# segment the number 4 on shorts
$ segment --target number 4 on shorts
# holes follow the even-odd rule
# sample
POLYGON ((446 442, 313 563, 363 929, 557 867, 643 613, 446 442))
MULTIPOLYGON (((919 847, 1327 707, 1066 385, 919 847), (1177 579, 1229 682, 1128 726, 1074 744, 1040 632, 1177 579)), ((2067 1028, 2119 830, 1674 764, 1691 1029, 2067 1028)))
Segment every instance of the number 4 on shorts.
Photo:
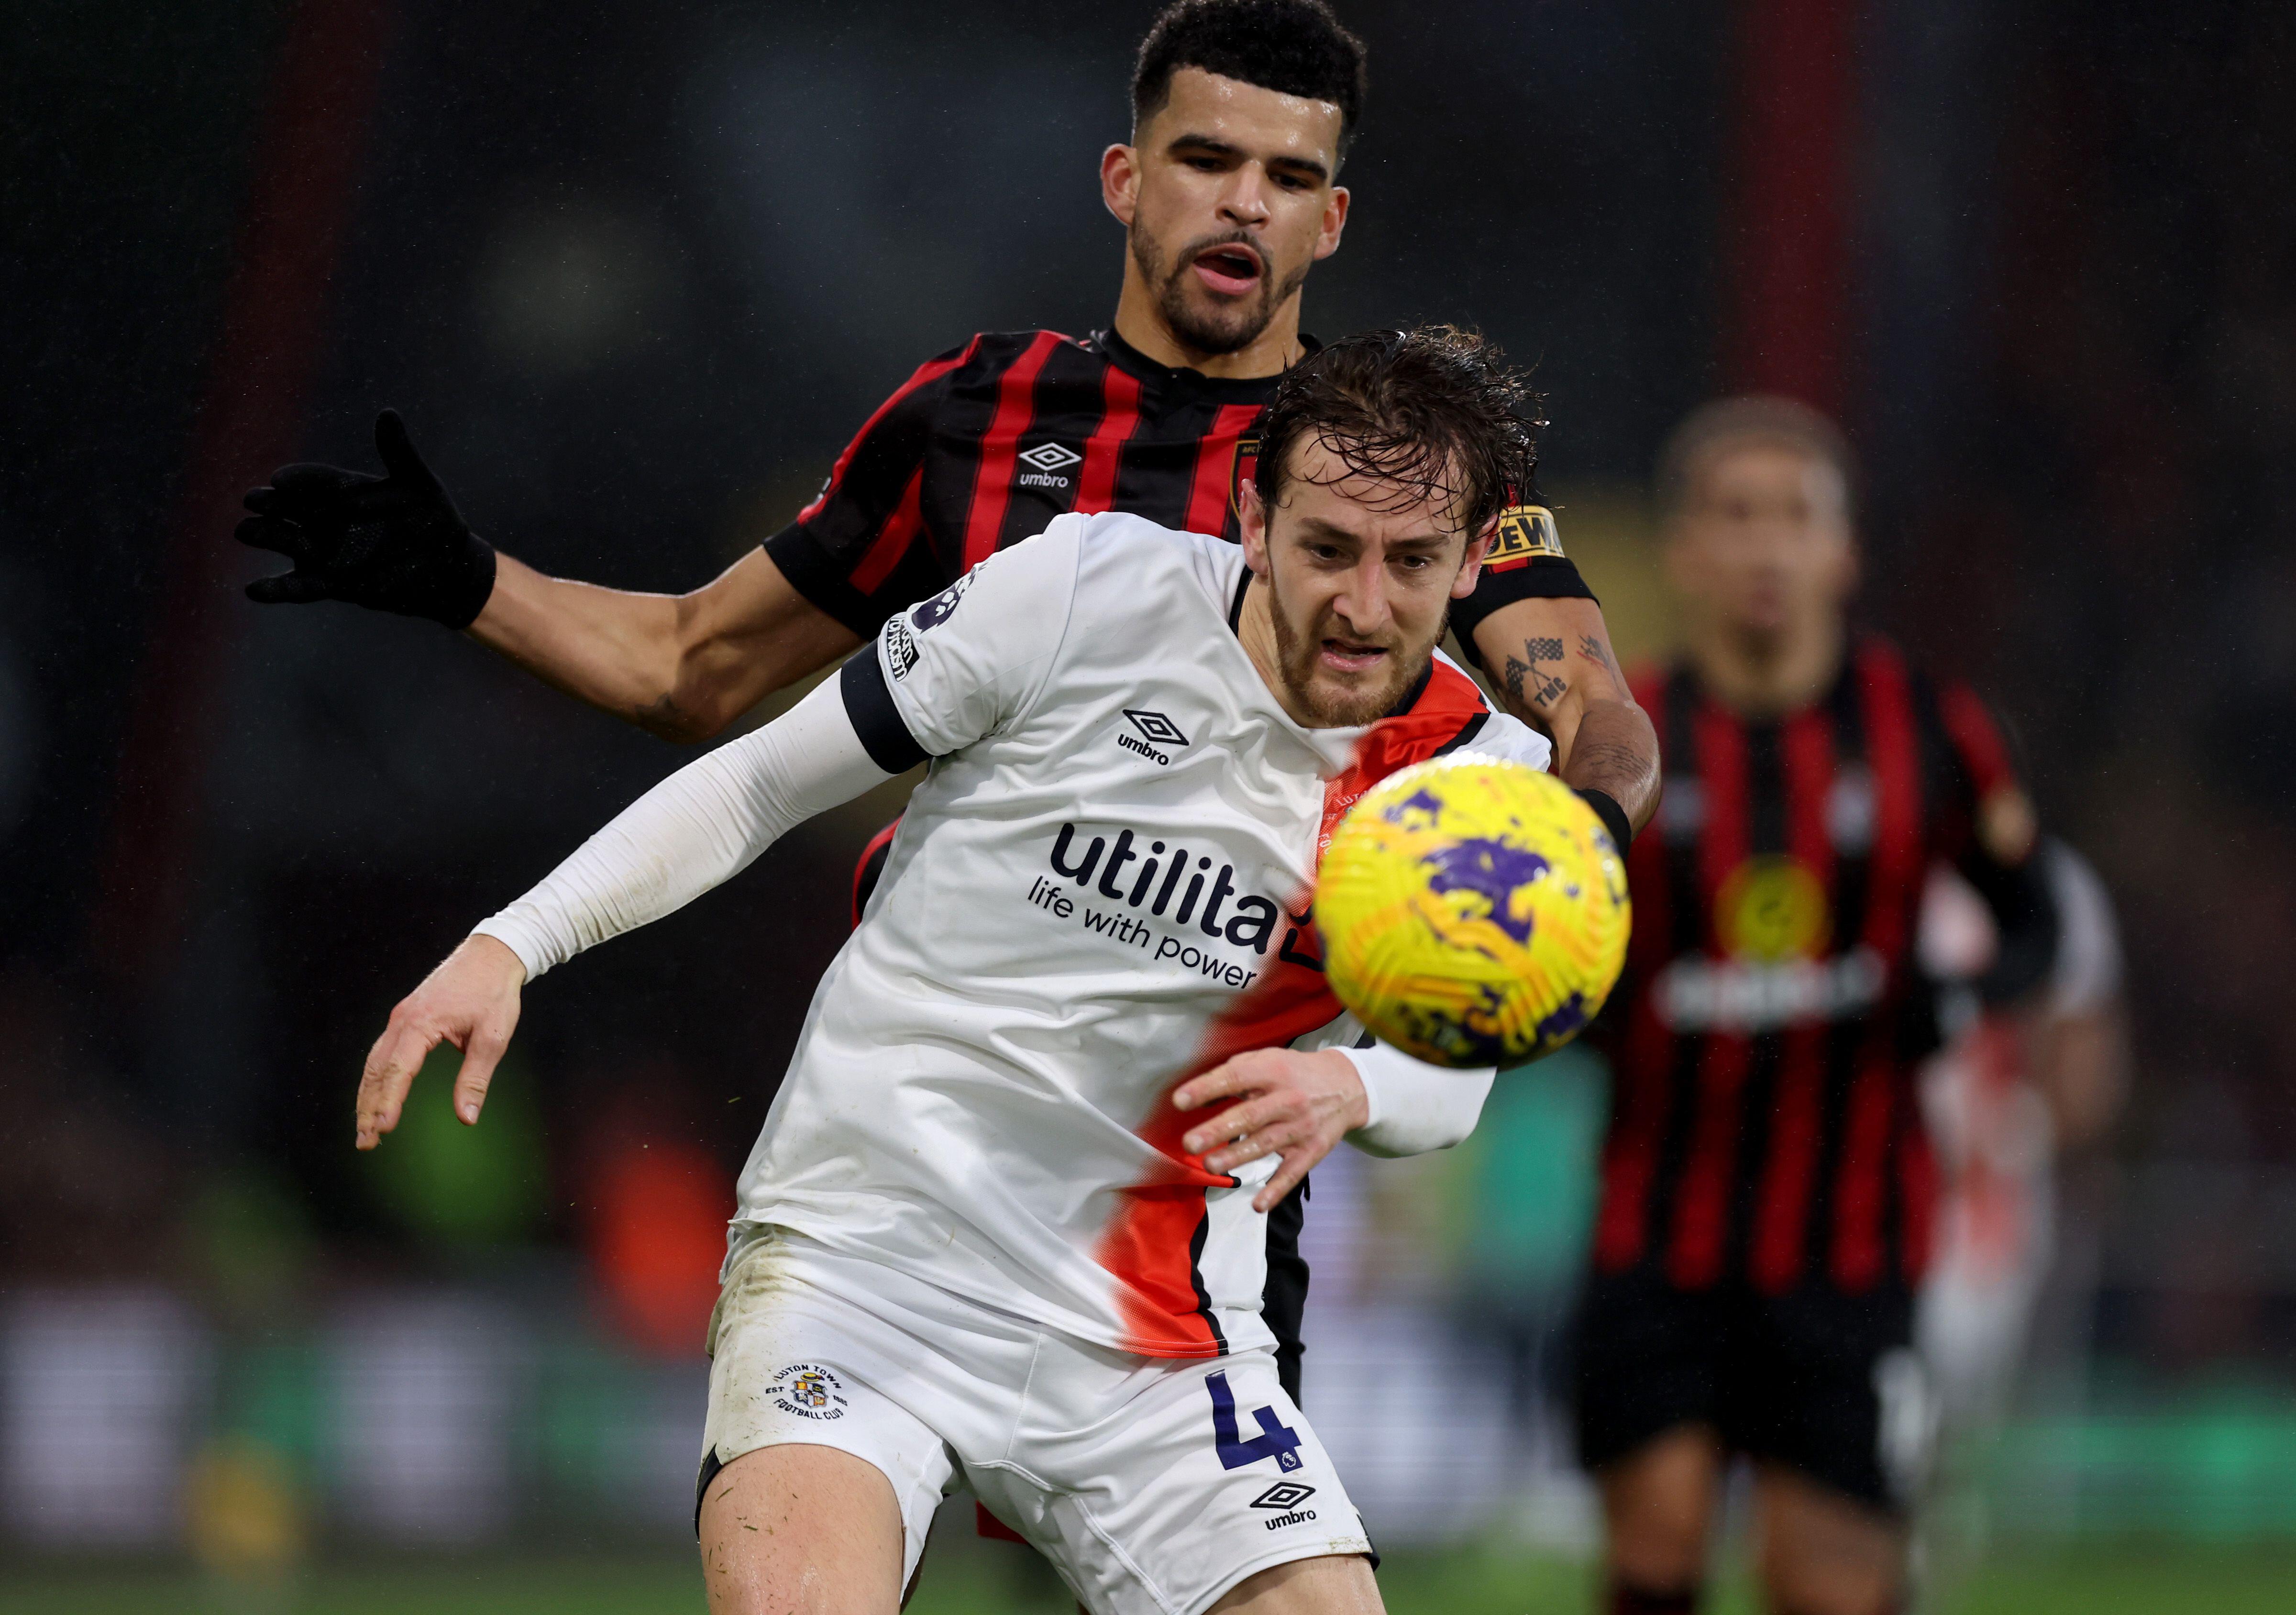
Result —
POLYGON ((1303 1466, 1298 1452, 1300 1439, 1293 1430, 1281 1423, 1272 1407, 1262 1406, 1252 1413, 1261 1433, 1249 1441, 1239 1439, 1234 1400, 1224 1372, 1214 1372, 1205 1381, 1213 1408, 1216 1450, 1224 1468, 1234 1470, 1271 1456, 1276 1459, 1283 1472, 1297 1471, 1303 1466))

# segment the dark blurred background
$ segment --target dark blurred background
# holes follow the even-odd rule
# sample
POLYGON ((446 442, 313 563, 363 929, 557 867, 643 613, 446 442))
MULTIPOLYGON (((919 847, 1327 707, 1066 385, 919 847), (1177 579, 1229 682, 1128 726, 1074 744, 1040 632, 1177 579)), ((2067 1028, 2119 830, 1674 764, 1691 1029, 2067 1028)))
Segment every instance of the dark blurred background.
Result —
MULTIPOLYGON (((410 1124, 406 1150, 354 1160, 348 1119, 358 1062, 391 1003, 463 934, 686 755, 554 693, 437 627, 335 606, 258 610, 238 589, 267 565, 230 541, 237 494, 291 458, 369 465, 374 410, 395 406, 479 531, 544 570, 652 590, 694 586, 793 515, 865 414, 921 360, 984 328, 1094 329, 1112 313, 1122 240, 1095 188, 1149 5, 362 1, 163 5, 22 0, 0 32, 0 1551, 196 1552, 214 1569, 284 1563, 344 1533, 414 1543, 678 1538, 700 1410, 697 1329, 731 1185, 842 923, 844 870, 890 802, 817 821, 726 891, 539 985, 486 1128, 410 1124)), ((1866 618, 1982 688, 2012 724, 2046 822, 2098 864, 2121 909, 2139 1060, 2130 1110, 2066 1209, 2093 1260, 1993 1481, 2001 1530, 2296 1537, 2296 12, 2252 0, 1703 0, 1671 5, 1346 0, 1374 65, 1346 247, 1309 281, 1307 326, 1324 336, 1427 317, 1477 323, 1537 370, 1548 398, 1545 486, 1628 652, 1664 650, 1644 482, 1671 423, 1718 388, 1769 386, 1838 410, 1871 464, 1866 618)), ((1570 1539, 1500 1466, 1486 1496, 1444 1527, 1570 1539)), ((1430 1318, 1442 1296, 1388 1285, 1430 1318)))

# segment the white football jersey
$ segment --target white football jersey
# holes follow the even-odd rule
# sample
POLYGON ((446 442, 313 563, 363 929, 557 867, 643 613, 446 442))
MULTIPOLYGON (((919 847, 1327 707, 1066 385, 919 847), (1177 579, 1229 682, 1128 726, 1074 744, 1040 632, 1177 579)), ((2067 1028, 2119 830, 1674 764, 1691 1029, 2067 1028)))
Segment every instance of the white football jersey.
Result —
POLYGON ((1240 546, 1111 513, 1059 518, 1043 535, 988 558, 948 590, 890 619, 845 682, 846 704, 873 755, 930 757, 865 918, 821 980, 791 1066, 742 1177, 737 1225, 777 1225, 1065 1333, 1137 1354, 1192 1357, 1271 1342, 1260 1316, 1268 1219, 1250 1205, 1272 1157, 1223 1177, 1179 1144, 1189 1123, 1166 1099, 1178 1082, 1245 1048, 1353 1043, 1360 1031, 1325 989, 1305 904, 1323 840, 1344 807, 1394 768, 1462 744, 1546 767, 1546 739, 1487 704, 1468 677, 1442 658, 1398 713, 1366 729, 1306 730, 1285 716, 1234 631, 1249 576, 1240 546))

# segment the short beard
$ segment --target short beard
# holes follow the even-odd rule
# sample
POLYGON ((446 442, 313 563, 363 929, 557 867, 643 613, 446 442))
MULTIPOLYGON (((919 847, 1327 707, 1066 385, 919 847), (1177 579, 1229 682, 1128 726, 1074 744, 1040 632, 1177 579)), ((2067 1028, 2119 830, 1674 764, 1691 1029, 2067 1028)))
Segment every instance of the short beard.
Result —
POLYGON ((1264 270, 1258 299, 1207 313, 1190 304, 1181 280, 1195 250, 1248 239, 1240 233, 1231 233, 1201 242, 1168 266, 1160 243, 1141 228, 1136 219, 1128 234, 1130 251, 1145 283, 1155 290, 1160 310, 1170 332, 1191 351, 1213 357, 1236 352, 1256 341, 1271 324, 1277 308, 1302 285, 1311 265, 1304 264, 1280 285, 1264 270))
POLYGON ((1379 685, 1350 693, 1320 694, 1314 682, 1321 636, 1303 638, 1295 632, 1270 577, 1267 581, 1269 591, 1269 614, 1275 638, 1279 674, 1294 705, 1312 719, 1312 727, 1362 727, 1389 715, 1429 667, 1434 651, 1431 645, 1414 662, 1398 651, 1390 653, 1395 675, 1379 685))

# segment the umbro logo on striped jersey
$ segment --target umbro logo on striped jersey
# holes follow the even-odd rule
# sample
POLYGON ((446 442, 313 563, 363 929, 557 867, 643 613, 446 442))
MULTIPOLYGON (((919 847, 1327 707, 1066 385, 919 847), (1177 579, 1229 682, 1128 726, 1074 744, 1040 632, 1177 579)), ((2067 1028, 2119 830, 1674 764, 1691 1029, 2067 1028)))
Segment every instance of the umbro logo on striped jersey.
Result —
POLYGON ((1058 471, 1079 463, 1083 456, 1063 445, 1048 442, 1017 455, 1021 461, 1038 471, 1048 472, 1058 471))
POLYGON ((1032 469, 1021 471, 1014 480, 1018 487, 1066 489, 1071 480, 1064 471, 1079 463, 1084 456, 1062 444, 1048 441, 1015 456, 1021 463, 1032 469))

